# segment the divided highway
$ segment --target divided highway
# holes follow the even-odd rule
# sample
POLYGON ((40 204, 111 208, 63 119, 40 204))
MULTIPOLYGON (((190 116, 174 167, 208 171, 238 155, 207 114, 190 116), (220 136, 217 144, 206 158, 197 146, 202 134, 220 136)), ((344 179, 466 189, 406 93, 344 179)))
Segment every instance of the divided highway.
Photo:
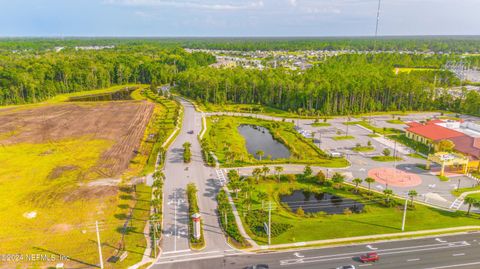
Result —
POLYGON ((186 101, 180 100, 181 105, 184 107, 184 117, 182 127, 178 136, 167 152, 165 163, 165 172, 166 178, 163 191, 164 195, 163 227, 161 244, 162 254, 159 260, 166 259, 171 256, 174 257, 180 254, 185 254, 190 253, 188 237, 188 204, 186 194, 186 187, 188 183, 195 183, 198 189, 198 201, 201 215, 204 222, 204 232, 206 243, 206 247, 203 252, 232 250, 226 242, 217 217, 215 212, 217 207, 216 199, 216 195, 221 186, 216 177, 215 169, 210 167, 205 166, 202 157, 200 144, 197 137, 202 127, 202 117, 201 113, 196 112, 194 106, 190 103, 186 101), (183 149, 182 145, 186 142, 191 143, 191 148, 192 156, 191 163, 185 164, 183 161, 183 149))
POLYGON ((476 232, 457 235, 407 240, 339 247, 325 248, 256 254, 251 253, 231 254, 209 259, 199 259, 199 257, 191 257, 187 260, 175 263, 154 265, 153 269, 195 269, 226 268, 232 269, 241 268, 256 264, 268 264, 270 268, 288 269, 292 268, 309 269, 325 269, 336 268, 340 266, 354 264, 357 268, 400 269, 476 269, 480 268, 480 233, 476 232), (362 264, 358 261, 358 256, 374 250, 381 257, 379 262, 362 264))

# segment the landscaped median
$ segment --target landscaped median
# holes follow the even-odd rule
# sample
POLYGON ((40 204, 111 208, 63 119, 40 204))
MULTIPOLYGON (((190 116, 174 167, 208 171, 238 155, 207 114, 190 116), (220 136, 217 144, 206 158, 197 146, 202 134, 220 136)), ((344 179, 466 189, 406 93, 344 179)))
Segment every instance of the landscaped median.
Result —
POLYGON ((228 243, 238 248, 247 248, 251 246, 242 236, 238 228, 233 211, 225 190, 221 189, 217 195, 218 208, 218 212, 222 228, 226 234, 228 243))
POLYGON ((187 196, 189 207, 189 236, 190 248, 194 250, 202 250, 205 246, 205 241, 203 229, 203 221, 200 222, 200 236, 197 240, 194 235, 194 222, 192 216, 199 213, 199 210, 197 198, 197 189, 195 184, 191 183, 187 185, 187 196))
POLYGON ((248 117, 215 116, 207 118, 207 130, 202 143, 204 151, 208 152, 212 151, 218 158, 220 164, 225 167, 233 167, 262 164, 295 163, 302 163, 328 167, 344 167, 348 166, 348 161, 343 158, 331 158, 316 146, 315 146, 311 140, 304 137, 295 130, 293 122, 278 122, 248 117), (251 126, 255 129, 264 128, 259 132, 269 132, 275 143, 279 143, 287 148, 290 153, 287 158, 271 158, 267 155, 255 158, 254 154, 262 152, 254 149, 255 153, 247 151, 247 141, 239 132, 239 126, 251 126))
POLYGON ((326 179, 323 174, 313 176, 309 175, 288 175, 242 179, 243 184, 237 184, 236 180, 230 180, 229 187, 234 193, 233 198, 245 229, 251 238, 261 245, 267 244, 267 235, 264 228, 264 223, 268 222, 268 201, 273 201, 272 212, 272 244, 292 244, 320 240, 342 240, 341 238, 359 237, 399 238, 407 232, 415 232, 421 235, 436 234, 428 230, 433 230, 449 228, 462 230, 464 226, 479 226, 479 215, 475 214, 468 215, 462 211, 452 212, 430 207, 420 203, 412 202, 414 195, 409 199, 406 220, 405 233, 401 231, 404 204, 406 200, 395 198, 391 192, 380 193, 363 188, 344 183, 340 176, 335 176, 331 179, 326 179))

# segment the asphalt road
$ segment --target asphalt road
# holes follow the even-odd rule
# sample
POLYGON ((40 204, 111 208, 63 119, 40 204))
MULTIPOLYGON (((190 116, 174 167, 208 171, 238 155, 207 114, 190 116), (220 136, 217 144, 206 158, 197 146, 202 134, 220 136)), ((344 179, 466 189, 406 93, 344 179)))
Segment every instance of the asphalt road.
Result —
POLYGON ((162 254, 160 260, 167 259, 171 256, 175 256, 181 253, 185 254, 189 252, 188 232, 188 204, 186 194, 186 187, 188 183, 195 183, 198 190, 198 203, 202 217, 204 226, 204 232, 206 243, 206 247, 203 252, 231 250, 230 246, 226 243, 225 238, 219 224, 216 212, 217 205, 216 200, 216 195, 221 186, 216 177, 215 169, 205 166, 201 154, 201 147, 197 137, 201 129, 202 123, 202 115, 196 111, 191 103, 181 100, 181 103, 184 108, 184 118, 182 127, 178 136, 168 150, 166 156, 166 162, 164 171, 166 178, 163 190, 164 196, 163 227, 161 244, 162 254), (190 141, 192 156, 191 163, 185 164, 183 161, 183 144, 190 141), (193 130, 193 134, 188 133, 193 130))
POLYGON ((197 255, 186 254, 184 261, 172 263, 161 263, 151 267, 155 269, 182 269, 241 268, 256 264, 268 264, 270 268, 278 268, 287 269, 291 268, 314 269, 329 269, 352 264, 359 268, 406 269, 445 269, 449 268, 470 269, 480 269, 480 233, 476 232, 442 237, 407 240, 339 247, 267 253, 261 254, 244 253, 238 254, 224 254, 218 253, 217 257, 207 258, 197 255), (373 263, 360 263, 357 257, 371 251, 376 251, 380 257, 380 261, 373 263))

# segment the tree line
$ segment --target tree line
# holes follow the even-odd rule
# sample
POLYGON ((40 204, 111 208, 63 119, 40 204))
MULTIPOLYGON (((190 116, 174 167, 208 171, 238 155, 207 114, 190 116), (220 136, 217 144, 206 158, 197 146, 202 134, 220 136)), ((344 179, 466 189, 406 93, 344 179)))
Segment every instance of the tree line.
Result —
POLYGON ((354 114, 377 111, 387 111, 430 110, 442 108, 446 108, 458 111, 465 105, 461 100, 454 100, 448 92, 438 90, 438 88, 459 85, 459 80, 450 72, 439 69, 434 71, 429 70, 395 74, 394 66, 441 67, 446 59, 439 57, 421 57, 396 54, 367 55, 349 54, 330 58, 326 61, 304 72, 299 72, 281 68, 261 70, 237 68, 231 69, 219 69, 207 67, 189 69, 179 74, 176 79, 177 92, 201 102, 219 104, 237 103, 242 104, 259 104, 288 111, 311 115, 341 115, 354 114))
POLYGON ((0 105, 28 103, 41 101, 52 97, 58 94, 108 87, 114 85, 132 83, 140 83, 158 85, 173 82, 176 74, 190 68, 207 65, 215 62, 214 56, 204 53, 188 53, 180 48, 162 48, 147 46, 140 46, 136 47, 125 47, 95 51, 77 51, 73 49, 66 49, 59 52, 45 51, 0 52, 0 105))

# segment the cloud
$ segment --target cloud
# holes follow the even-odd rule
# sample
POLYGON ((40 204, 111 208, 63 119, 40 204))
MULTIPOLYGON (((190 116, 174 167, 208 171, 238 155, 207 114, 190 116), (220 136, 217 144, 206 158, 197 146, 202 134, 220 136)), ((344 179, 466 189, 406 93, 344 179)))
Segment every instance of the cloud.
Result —
POLYGON ((236 10, 253 9, 262 8, 264 4, 263 0, 250 0, 246 1, 242 0, 233 2, 231 1, 207 0, 105 0, 104 2, 105 4, 116 5, 133 6, 142 7, 158 7, 163 6, 181 8, 203 9, 210 10, 236 10))
POLYGON ((295 5, 296 7, 298 3, 297 0, 288 0, 288 1, 290 5, 295 7, 295 5))

